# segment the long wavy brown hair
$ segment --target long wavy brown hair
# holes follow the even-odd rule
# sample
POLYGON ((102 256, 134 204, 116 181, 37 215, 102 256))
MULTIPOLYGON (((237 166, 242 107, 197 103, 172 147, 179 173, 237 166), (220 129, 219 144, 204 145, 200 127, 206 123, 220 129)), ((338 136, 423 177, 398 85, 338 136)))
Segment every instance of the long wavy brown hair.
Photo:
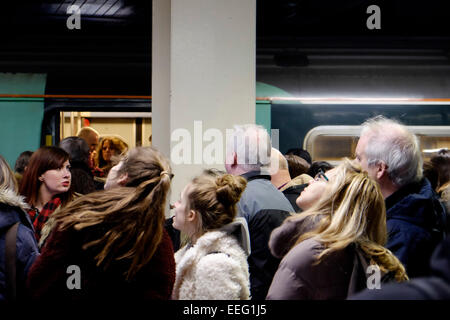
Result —
POLYGON ((111 136, 106 136, 101 138, 101 140, 97 147, 96 152, 96 156, 94 160, 96 166, 102 169, 106 168, 108 172, 113 165, 113 164, 108 162, 103 158, 102 149, 105 142, 109 142, 112 149, 113 148, 116 152, 116 156, 118 156, 124 153, 128 150, 128 144, 120 138, 119 137, 111 136))
POLYGON ((132 279, 140 269, 148 263, 154 254, 162 238, 165 218, 165 204, 171 181, 171 169, 168 161, 162 154, 152 147, 139 147, 130 150, 123 158, 119 174, 127 174, 128 178, 126 186, 93 193, 79 198, 57 214, 55 218, 60 230, 71 228, 78 230, 100 225, 107 228, 106 232, 99 238, 84 244, 82 249, 94 248, 98 253, 95 257, 97 266, 102 266, 106 269, 112 262, 125 259, 130 260, 130 265, 125 274, 127 280, 132 279))
POLYGON ((362 171, 361 167, 347 159, 337 168, 335 176, 328 184, 324 193, 314 206, 300 214, 287 219, 307 219, 311 221, 318 221, 315 225, 314 229, 299 236, 294 246, 307 239, 313 238, 320 242, 325 248, 317 257, 317 263, 321 262, 324 257, 333 252, 344 249, 351 244, 359 246, 372 263, 376 263, 383 272, 394 271, 396 280, 400 282, 408 279, 404 267, 391 251, 384 247, 387 241, 386 214, 385 202, 377 183, 368 176, 367 172, 362 171))

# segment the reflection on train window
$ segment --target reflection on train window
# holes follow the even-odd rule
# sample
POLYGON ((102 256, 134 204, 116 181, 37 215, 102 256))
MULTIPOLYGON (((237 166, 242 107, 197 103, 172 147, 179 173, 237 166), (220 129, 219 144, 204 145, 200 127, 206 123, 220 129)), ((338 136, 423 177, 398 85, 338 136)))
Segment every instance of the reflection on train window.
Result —
MULTIPOLYGON (((441 149, 445 148, 450 149, 450 137, 440 136, 425 136, 418 134, 420 141, 421 148, 423 152, 424 160, 429 160, 434 153, 441 149)), ((448 131, 448 135, 450 136, 450 132, 448 131)))
MULTIPOLYGON (((360 126, 319 126, 310 130, 306 136, 304 141, 303 148, 307 150, 311 155, 313 161, 327 161, 335 165, 341 161, 343 157, 349 157, 353 159, 361 128, 360 126)), ((420 146, 425 160, 429 159, 434 153, 443 148, 450 148, 450 126, 409 126, 407 127, 419 137, 420 146)))
POLYGON ((152 129, 152 123, 151 112, 65 112, 61 112, 60 115, 62 121, 60 121, 60 139, 70 136, 74 136, 82 126, 90 126, 99 132, 101 136, 112 135, 120 135, 130 147, 143 146, 151 146, 150 140, 152 129))
POLYGON ((350 157, 354 154, 356 147, 357 142, 357 138, 353 137, 345 136, 337 136, 321 135, 316 138, 314 142, 315 146, 311 155, 314 161, 327 161, 331 162, 340 161, 344 157, 350 157))

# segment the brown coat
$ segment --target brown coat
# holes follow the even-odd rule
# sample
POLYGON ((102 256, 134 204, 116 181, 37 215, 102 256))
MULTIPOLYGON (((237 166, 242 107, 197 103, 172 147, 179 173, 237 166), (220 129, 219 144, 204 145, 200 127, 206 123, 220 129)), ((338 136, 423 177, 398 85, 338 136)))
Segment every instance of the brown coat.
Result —
POLYGON ((274 277, 267 296, 268 300, 285 300, 304 299, 311 300, 334 299, 346 299, 354 263, 354 250, 350 247, 340 251, 334 252, 322 259, 321 263, 316 264, 316 257, 324 248, 319 242, 313 239, 308 239, 300 243, 293 248, 286 254, 286 245, 294 243, 299 233, 311 227, 301 226, 302 222, 289 220, 281 226, 273 231, 269 244, 272 254, 279 256, 285 254, 274 277))

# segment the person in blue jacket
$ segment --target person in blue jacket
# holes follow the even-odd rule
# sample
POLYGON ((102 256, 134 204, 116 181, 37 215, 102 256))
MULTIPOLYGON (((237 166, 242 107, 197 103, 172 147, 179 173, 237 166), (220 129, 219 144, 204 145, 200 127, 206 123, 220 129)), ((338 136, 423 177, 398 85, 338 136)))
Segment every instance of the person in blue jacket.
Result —
MULTIPOLYGON (((17 183, 13 173, 4 158, 0 155, 0 301, 22 299, 26 298, 26 294, 25 287, 28 271, 39 254, 38 248, 34 234, 34 230, 29 217, 26 211, 28 207, 23 198, 17 194, 17 183), (12 295, 7 289, 7 282, 5 272, 6 259, 5 254, 5 237, 8 230, 18 222, 17 235, 15 240, 16 250, 16 296, 12 295)), ((13 286, 11 283, 9 287, 13 286)))
POLYGON ((450 300, 450 237, 448 237, 438 245, 431 258, 430 264, 431 276, 416 278, 408 282, 399 284, 394 283, 381 286, 380 290, 371 290, 367 289, 348 298, 351 300, 450 300))
POLYGON ((394 253, 404 265, 410 278, 430 275, 429 261, 432 253, 440 241, 444 240, 446 229, 446 212, 430 183, 423 175, 423 162, 419 145, 418 138, 403 125, 396 121, 379 116, 368 120, 363 124, 360 138, 356 150, 356 159, 372 178, 378 182, 386 204, 386 219, 388 234, 388 241, 386 247, 394 253))

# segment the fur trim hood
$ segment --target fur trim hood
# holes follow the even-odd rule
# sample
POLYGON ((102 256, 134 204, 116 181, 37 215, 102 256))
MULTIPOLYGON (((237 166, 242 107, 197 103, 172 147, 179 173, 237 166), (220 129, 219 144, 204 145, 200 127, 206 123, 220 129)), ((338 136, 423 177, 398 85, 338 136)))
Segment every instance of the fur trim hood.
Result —
POLYGON ((2 204, 13 207, 18 207, 24 211, 27 211, 30 207, 25 201, 25 197, 16 194, 13 190, 5 188, 1 188, 3 189, 0 189, 0 204, 2 204))
POLYGON ((28 216, 27 211, 29 209, 29 205, 24 201, 24 197, 17 195, 14 191, 10 189, 2 188, 0 191, 0 228, 8 227, 17 222, 21 220, 23 224, 27 222, 28 226, 32 229, 32 226, 28 216))

